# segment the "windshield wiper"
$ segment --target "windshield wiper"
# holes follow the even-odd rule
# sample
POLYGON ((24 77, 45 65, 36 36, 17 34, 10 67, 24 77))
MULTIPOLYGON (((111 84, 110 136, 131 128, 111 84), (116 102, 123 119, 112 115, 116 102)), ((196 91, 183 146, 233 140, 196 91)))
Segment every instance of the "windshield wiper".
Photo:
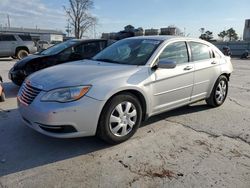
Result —
POLYGON ((97 61, 101 61, 110 63, 114 63, 119 64, 119 62, 109 59, 108 59, 102 58, 104 59, 91 59, 97 61))

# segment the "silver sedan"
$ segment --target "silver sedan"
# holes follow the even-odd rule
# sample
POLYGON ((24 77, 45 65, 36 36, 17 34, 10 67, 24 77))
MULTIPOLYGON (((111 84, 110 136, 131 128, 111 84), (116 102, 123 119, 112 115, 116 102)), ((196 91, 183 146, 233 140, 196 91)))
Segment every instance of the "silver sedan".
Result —
POLYGON ((19 110, 25 123, 32 128, 39 132, 52 137, 67 138, 97 135, 109 143, 120 143, 130 138, 136 132, 142 121, 154 115, 202 100, 206 100, 207 104, 214 107, 222 105, 227 97, 229 77, 233 70, 230 58, 223 55, 216 47, 209 43, 198 39, 164 36, 156 36, 152 37, 136 37, 122 40, 112 45, 96 55, 93 59, 74 62, 45 69, 29 76, 20 89, 18 97, 19 110))

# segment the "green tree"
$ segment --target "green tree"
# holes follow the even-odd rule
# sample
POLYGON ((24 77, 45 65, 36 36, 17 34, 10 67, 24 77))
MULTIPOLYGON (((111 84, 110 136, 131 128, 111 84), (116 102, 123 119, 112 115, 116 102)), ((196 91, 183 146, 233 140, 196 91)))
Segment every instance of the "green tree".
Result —
POLYGON ((211 41, 213 38, 213 32, 207 30, 206 32, 201 34, 199 38, 207 41, 211 41))
POLYGON ((227 31, 226 32, 225 30, 221 32, 217 35, 224 40, 224 39, 227 35, 227 31))
POLYGON ((227 30, 227 34, 229 35, 227 35, 229 39, 229 41, 238 40, 238 38, 239 38, 237 33, 236 32, 233 28, 231 28, 227 30))
POLYGON ((238 38, 239 38, 237 33, 236 32, 233 28, 231 28, 229 29, 225 31, 225 30, 219 33, 218 36, 222 38, 223 40, 226 36, 229 40, 230 41, 238 40, 238 38))

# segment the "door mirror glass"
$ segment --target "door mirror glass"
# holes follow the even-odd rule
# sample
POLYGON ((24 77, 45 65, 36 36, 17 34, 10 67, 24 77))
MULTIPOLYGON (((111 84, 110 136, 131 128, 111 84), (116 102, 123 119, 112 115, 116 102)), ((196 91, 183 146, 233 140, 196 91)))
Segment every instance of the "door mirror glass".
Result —
POLYGON ((166 59, 162 59, 158 62, 158 66, 156 67, 160 68, 167 69, 172 69, 176 67, 176 62, 172 60, 166 59))

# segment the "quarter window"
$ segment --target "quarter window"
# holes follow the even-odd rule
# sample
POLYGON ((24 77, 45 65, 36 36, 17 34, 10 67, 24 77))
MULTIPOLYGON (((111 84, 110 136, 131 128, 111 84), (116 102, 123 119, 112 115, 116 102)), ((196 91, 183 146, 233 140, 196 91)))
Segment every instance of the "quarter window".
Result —
POLYGON ((217 58, 221 58, 221 56, 215 49, 214 51, 214 57, 217 58))
POLYGON ((16 41, 15 37, 12 35, 0 35, 0 41, 16 41))
POLYGON ((174 42, 176 43, 169 44, 164 50, 161 54, 159 58, 159 60, 166 59, 175 61, 177 64, 186 63, 188 62, 188 54, 186 44, 185 42, 174 42))
POLYGON ((189 42, 192 54, 192 59, 193 61, 197 61, 204 60, 212 58, 211 56, 210 49, 207 45, 201 43, 193 42, 189 42))

